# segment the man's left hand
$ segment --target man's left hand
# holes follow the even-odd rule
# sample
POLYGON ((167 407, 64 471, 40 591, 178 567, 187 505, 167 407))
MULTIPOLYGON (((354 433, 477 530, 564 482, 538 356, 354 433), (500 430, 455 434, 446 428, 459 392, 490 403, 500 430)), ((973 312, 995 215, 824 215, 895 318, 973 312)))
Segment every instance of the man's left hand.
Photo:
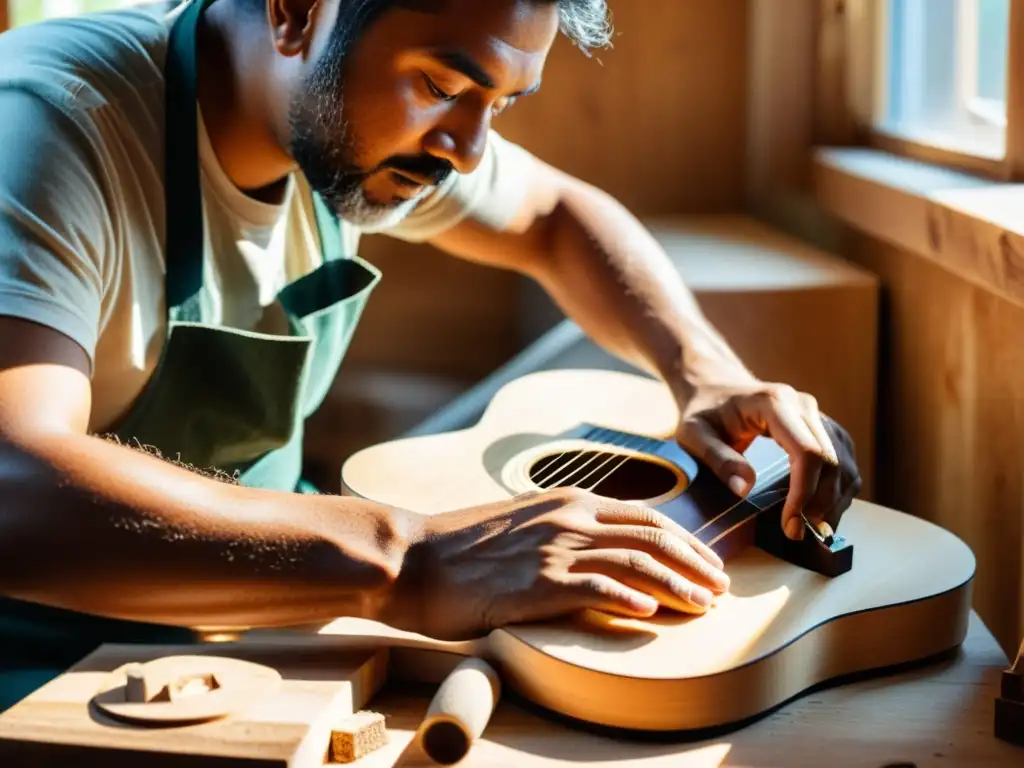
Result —
POLYGON ((851 437, 838 423, 820 413, 814 397, 783 384, 767 383, 742 376, 739 382, 699 384, 680 406, 680 420, 676 437, 682 447, 707 466, 738 495, 746 496, 756 480, 755 471, 742 455, 757 436, 768 435, 789 454, 791 475, 789 490, 782 513, 783 530, 790 539, 801 539, 805 533, 801 514, 815 527, 823 520, 834 530, 862 486, 851 437))

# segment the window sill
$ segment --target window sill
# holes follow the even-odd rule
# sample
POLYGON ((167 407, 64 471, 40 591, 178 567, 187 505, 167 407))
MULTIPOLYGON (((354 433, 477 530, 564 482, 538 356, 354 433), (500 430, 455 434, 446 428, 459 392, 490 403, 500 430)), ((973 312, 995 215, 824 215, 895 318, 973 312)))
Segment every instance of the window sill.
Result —
POLYGON ((1024 306, 1024 185, 996 181, 874 149, 854 148, 820 148, 814 152, 813 170, 816 199, 825 209, 855 229, 936 262, 952 272, 1024 306))

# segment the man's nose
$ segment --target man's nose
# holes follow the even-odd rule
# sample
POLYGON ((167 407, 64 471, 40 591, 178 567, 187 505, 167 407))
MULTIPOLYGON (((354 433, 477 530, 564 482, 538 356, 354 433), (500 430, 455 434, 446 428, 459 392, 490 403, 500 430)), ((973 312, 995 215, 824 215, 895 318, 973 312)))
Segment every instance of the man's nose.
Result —
POLYGON ((453 120, 436 128, 427 135, 425 142, 425 148, 431 155, 447 161, 461 174, 471 173, 479 164, 483 156, 490 127, 490 120, 478 119, 470 121, 464 119, 457 122, 453 120))

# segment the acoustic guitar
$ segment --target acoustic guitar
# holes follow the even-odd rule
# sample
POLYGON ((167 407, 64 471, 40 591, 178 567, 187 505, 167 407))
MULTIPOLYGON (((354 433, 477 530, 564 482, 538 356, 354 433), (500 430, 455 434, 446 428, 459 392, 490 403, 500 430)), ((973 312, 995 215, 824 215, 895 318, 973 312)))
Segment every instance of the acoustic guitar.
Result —
POLYGON ((374 637, 387 645, 429 649, 488 660, 500 673, 502 683, 543 708, 591 724, 646 731, 676 731, 742 724, 819 685, 855 673, 878 673, 900 664, 929 659, 960 645, 967 631, 975 561, 970 549, 953 534, 920 518, 855 499, 833 536, 808 535, 793 543, 781 533, 780 517, 789 475, 789 458, 772 439, 758 438, 745 454, 757 471, 757 485, 743 500, 671 440, 679 413, 664 384, 645 377, 612 371, 562 370, 527 375, 502 388, 477 424, 462 431, 402 439, 370 447, 352 456, 342 468, 344 493, 429 514, 510 498, 527 491, 572 485, 612 498, 639 501, 658 509, 689 529, 724 558, 732 586, 705 615, 665 612, 643 621, 588 612, 558 620, 502 627, 472 642, 442 642, 358 620, 340 619, 320 629, 321 635, 374 637))

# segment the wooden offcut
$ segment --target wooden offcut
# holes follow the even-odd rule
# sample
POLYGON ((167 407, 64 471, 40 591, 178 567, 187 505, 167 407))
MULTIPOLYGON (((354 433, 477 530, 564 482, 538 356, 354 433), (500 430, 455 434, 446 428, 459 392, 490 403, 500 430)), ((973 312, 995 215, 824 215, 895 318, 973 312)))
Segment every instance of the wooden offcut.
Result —
POLYGON ((370 711, 360 711, 343 719, 332 726, 330 758, 333 763, 351 763, 379 749, 387 744, 387 735, 384 714, 370 711))

